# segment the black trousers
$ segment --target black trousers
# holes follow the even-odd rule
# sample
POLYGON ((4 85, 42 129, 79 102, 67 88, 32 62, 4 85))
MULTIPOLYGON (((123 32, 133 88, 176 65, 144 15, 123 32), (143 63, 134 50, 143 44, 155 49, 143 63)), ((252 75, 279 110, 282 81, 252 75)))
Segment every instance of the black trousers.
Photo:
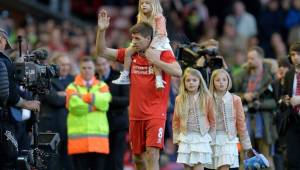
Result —
POLYGON ((105 162, 105 170, 122 170, 124 169, 123 158, 124 160, 124 155, 126 148, 127 143, 126 142, 126 138, 127 130, 122 130, 120 131, 111 131, 109 135, 109 138, 110 152, 105 162))
POLYGON ((11 170, 15 168, 18 154, 18 145, 17 141, 15 137, 15 132, 14 125, 9 122, 5 121, 0 121, 0 170, 11 170))
POLYGON ((105 154, 93 153, 87 153, 83 154, 76 154, 72 155, 72 158, 74 170, 105 170, 104 167, 106 156, 105 154))
POLYGON ((300 160, 299 162, 300 154, 300 149, 299 145, 300 143, 300 122, 299 118, 290 123, 290 126, 287 131, 286 142, 287 150, 287 154, 288 170, 299 170, 300 168, 300 160))

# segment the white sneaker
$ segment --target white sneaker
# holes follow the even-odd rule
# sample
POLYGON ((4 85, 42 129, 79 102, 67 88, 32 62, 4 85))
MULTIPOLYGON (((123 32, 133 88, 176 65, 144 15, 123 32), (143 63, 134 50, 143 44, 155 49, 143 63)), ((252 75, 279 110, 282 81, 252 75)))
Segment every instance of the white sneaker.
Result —
POLYGON ((155 84, 157 89, 163 89, 164 87, 164 86, 163 82, 157 81, 156 80, 156 84, 155 84))
POLYGON ((122 71, 118 79, 112 81, 112 83, 117 84, 123 85, 127 85, 131 83, 130 82, 129 74, 122 71))
POLYGON ((161 89, 165 88, 164 84, 166 84, 165 80, 164 82, 161 76, 156 76, 156 83, 155 84, 157 89, 161 89))

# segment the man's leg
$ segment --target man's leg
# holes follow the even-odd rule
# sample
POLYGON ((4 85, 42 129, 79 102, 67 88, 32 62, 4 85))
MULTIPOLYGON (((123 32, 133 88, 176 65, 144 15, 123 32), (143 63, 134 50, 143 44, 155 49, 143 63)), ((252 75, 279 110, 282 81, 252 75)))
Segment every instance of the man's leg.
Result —
POLYGON ((89 154, 89 158, 88 162, 90 170, 106 170, 105 167, 105 161, 107 157, 107 154, 93 153, 89 153, 88 156, 89 154))
POLYGON ((89 156, 86 154, 76 154, 72 155, 72 157, 74 170, 87 170, 89 168, 88 163, 89 156))
POLYGON ((163 119, 150 119, 152 120, 147 120, 146 125, 146 151, 144 155, 144 156, 146 163, 147 170, 159 170, 159 159, 160 149, 162 149, 164 144, 164 138, 165 124, 165 120, 163 119))
POLYGON ((110 144, 110 152, 108 156, 106 168, 108 170, 122 170, 124 169, 123 158, 124 160, 124 155, 126 148, 126 135, 127 131, 125 130, 118 130, 110 132, 109 136, 110 144), (111 162, 108 162, 109 161, 111 162))
POLYGON ((267 169, 274 169, 274 164, 272 155, 270 149, 270 145, 268 145, 266 141, 263 139, 257 139, 258 148, 261 153, 268 159, 270 166, 271 167, 267 169))
POLYGON ((129 132, 131 148, 133 155, 133 160, 135 164, 137 170, 146 170, 145 160, 144 159, 145 141, 145 130, 144 121, 132 120, 130 120, 129 127, 129 132))
POLYGON ((289 128, 288 128, 286 141, 287 149, 287 165, 288 165, 287 169, 290 170, 299 170, 300 168, 300 160, 299 162, 300 154, 300 149, 299 145, 300 141, 300 120, 293 120, 293 123, 292 121, 289 128))
POLYGON ((146 152, 144 156, 145 157, 146 165, 146 170, 159 170, 159 153, 160 149, 159 148, 151 147, 146 147, 146 152))
POLYGON ((143 155, 141 154, 134 154, 133 156, 133 160, 135 164, 137 170, 146 170, 146 167, 145 162, 143 158, 143 155))

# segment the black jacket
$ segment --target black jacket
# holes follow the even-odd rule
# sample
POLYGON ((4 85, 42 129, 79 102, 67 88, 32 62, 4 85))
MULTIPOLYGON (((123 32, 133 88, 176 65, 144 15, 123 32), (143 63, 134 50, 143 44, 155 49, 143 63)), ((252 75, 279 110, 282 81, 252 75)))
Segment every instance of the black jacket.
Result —
POLYGON ((109 107, 109 112, 108 110, 107 115, 109 123, 110 131, 119 130, 127 130, 128 128, 129 123, 128 116, 129 94, 129 86, 127 85, 117 85, 112 83, 112 80, 114 80, 118 78, 120 74, 120 73, 112 69, 111 70, 109 76, 106 80, 104 80, 108 85, 111 93, 112 95, 112 100, 109 107))
POLYGON ((4 54, 5 53, 0 52, 0 61, 1 59, 4 63, 7 69, 7 73, 9 78, 9 97, 7 102, 7 106, 15 106, 18 102, 20 100, 20 96, 18 88, 16 83, 14 79, 14 67, 12 62, 9 57, 4 54))
POLYGON ((8 99, 9 95, 9 83, 7 71, 6 67, 3 61, 1 59, 0 62, 0 107, 4 107, 2 106, 6 105, 6 100, 8 99))
POLYGON ((40 97, 41 102, 40 121, 40 131, 46 131, 59 132, 61 136, 62 135, 66 128, 66 124, 67 110, 65 106, 66 104, 66 97, 60 96, 56 93, 60 91, 65 91, 66 87, 72 82, 74 81, 74 77, 70 75, 69 75, 64 79, 55 78, 51 79, 51 88, 49 94, 40 97))
MULTIPOLYGON (((291 97, 293 96, 294 80, 295 72, 295 68, 294 67, 292 68, 286 73, 284 81, 282 96, 289 95, 287 96, 291 97)), ((292 116, 296 119, 300 118, 299 117, 297 113, 292 113, 291 116, 292 116)), ((288 106, 285 108, 284 109, 290 108, 291 112, 295 111, 290 107, 292 106, 288 106)))

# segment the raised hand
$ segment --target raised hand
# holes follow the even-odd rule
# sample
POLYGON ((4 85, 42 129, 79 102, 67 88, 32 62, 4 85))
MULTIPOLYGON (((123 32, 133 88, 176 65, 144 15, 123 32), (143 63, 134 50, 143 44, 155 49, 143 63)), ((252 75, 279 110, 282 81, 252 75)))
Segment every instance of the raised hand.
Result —
POLYGON ((107 16, 107 14, 106 10, 101 10, 98 14, 98 28, 100 31, 104 31, 105 30, 109 27, 110 21, 110 17, 107 16))

